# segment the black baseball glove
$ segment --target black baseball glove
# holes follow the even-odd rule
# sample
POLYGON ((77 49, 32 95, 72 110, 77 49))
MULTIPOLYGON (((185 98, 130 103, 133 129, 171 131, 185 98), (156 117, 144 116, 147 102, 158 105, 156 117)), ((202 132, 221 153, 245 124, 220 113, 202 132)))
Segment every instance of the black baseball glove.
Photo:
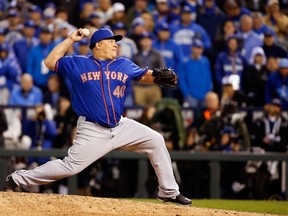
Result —
POLYGON ((154 78, 154 83, 161 85, 167 86, 170 87, 176 87, 177 85, 177 76, 173 69, 169 68, 155 68, 152 73, 152 76, 156 78, 154 78))

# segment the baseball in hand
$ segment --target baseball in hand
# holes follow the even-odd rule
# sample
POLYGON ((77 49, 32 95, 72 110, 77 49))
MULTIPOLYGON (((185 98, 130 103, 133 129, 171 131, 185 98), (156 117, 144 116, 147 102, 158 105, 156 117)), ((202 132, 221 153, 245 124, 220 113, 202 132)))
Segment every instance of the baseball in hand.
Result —
POLYGON ((82 30, 81 28, 81 33, 85 35, 86 37, 89 36, 90 32, 87 28, 83 28, 82 30))

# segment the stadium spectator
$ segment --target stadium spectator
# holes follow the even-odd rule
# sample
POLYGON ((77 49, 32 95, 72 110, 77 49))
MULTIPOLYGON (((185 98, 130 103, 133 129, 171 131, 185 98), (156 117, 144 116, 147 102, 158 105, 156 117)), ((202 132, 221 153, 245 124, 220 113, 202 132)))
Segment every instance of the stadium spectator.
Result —
POLYGON ((220 150, 221 140, 222 134, 225 129, 230 128, 234 129, 233 135, 235 135, 235 140, 236 138, 238 147, 234 150, 241 151, 248 151, 251 145, 250 141, 250 137, 248 129, 243 117, 237 110, 237 106, 232 102, 221 106, 221 116, 216 116, 209 121, 205 121, 199 129, 199 134, 202 136, 203 144, 209 150, 220 150))
POLYGON ((179 1, 177 0, 172 0, 168 2, 169 6, 169 13, 167 21, 168 24, 179 24, 181 19, 181 5, 179 1))
MULTIPOLYGON (((265 104, 263 107, 263 115, 255 119, 251 128, 251 142, 253 145, 253 152, 286 152, 287 148, 288 138, 288 123, 287 119, 283 116, 281 106, 281 101, 278 99, 274 99, 269 103, 265 104)), ((251 185, 253 190, 252 189, 252 194, 254 199, 271 199, 272 197, 280 199, 281 193, 281 178, 282 174, 280 164, 276 161, 267 161, 269 162, 255 163, 254 161, 254 174, 252 177, 251 185)))
POLYGON ((156 26, 164 22, 165 24, 168 20, 169 11, 169 7, 168 0, 156 0, 155 4, 155 8, 152 12, 153 19, 155 23, 156 26))
POLYGON ((141 35, 149 31, 147 30, 144 19, 142 17, 138 17, 134 19, 132 23, 132 26, 128 34, 129 39, 130 38, 136 43, 137 49, 140 49, 140 46, 139 41, 141 37, 141 35))
POLYGON ((242 55, 246 60, 248 62, 251 56, 251 53, 254 47, 263 45, 263 41, 261 40, 260 36, 253 31, 253 23, 252 19, 250 15, 242 15, 240 21, 240 26, 239 31, 237 34, 241 40, 242 41, 241 52, 242 55))
POLYGON ((266 24, 265 25, 264 18, 264 17, 262 13, 260 12, 254 12, 252 13, 253 27, 253 31, 259 35, 262 40, 264 39, 264 35, 266 32, 270 32, 273 36, 276 42, 278 38, 276 34, 273 29, 266 24))
POLYGON ((281 106, 284 110, 288 108, 288 87, 287 89, 288 83, 288 59, 286 58, 282 58, 279 63, 279 70, 269 76, 266 87, 265 98, 266 103, 271 103, 272 99, 274 98, 278 98, 281 102, 281 106))
POLYGON ((209 59, 203 55, 204 47, 203 43, 197 39, 193 41, 191 48, 191 53, 190 57, 184 60, 180 71, 179 72, 179 87, 181 91, 184 98, 184 103, 182 104, 189 107, 198 108, 202 108, 204 105, 204 98, 207 92, 212 90, 213 84, 210 64, 209 59), (198 70, 194 70, 195 67, 198 70))
POLYGON ((27 55, 31 49, 39 44, 39 39, 36 37, 35 36, 36 27, 35 23, 31 20, 27 21, 26 21, 23 26, 22 33, 24 37, 20 40, 14 43, 13 48, 13 50, 21 67, 21 69, 23 73, 26 72, 27 68, 28 55, 27 55))
POLYGON ((286 152, 286 146, 288 142, 288 122, 281 112, 281 100, 274 98, 271 102, 266 104, 263 107, 263 116, 255 119, 252 129, 251 134, 251 139, 254 147, 260 147, 266 151, 279 152, 286 152))
POLYGON ((221 106, 225 106, 225 104, 229 104, 233 103, 234 104, 239 108, 246 108, 247 104, 247 98, 245 94, 241 91, 239 89, 235 89, 234 85, 233 76, 227 76, 222 79, 222 92, 220 100, 221 106))
POLYGON ((17 60, 15 57, 14 59, 12 55, 9 55, 9 48, 7 44, 3 43, 1 44, 0 45, 0 104, 5 105, 7 105, 12 89, 18 85, 19 83, 20 78, 21 74, 21 70, 17 60))
POLYGON ((54 46, 53 42, 52 41, 52 36, 53 36, 49 29, 45 27, 41 28, 40 37, 40 43, 36 46, 32 48, 28 54, 27 70, 25 71, 28 73, 32 76, 35 85, 39 87, 44 93, 47 89, 47 84, 48 78, 53 72, 51 71, 45 66, 44 61, 45 58, 53 48, 54 46))
POLYGON ((243 77, 243 72, 246 65, 246 60, 240 55, 238 42, 238 38, 235 36, 230 36, 227 40, 227 49, 224 51, 219 53, 216 59, 215 69, 214 73, 215 75, 215 89, 217 93, 221 95, 222 81, 223 78, 227 76, 229 77, 232 76, 234 81, 233 82, 233 86, 235 90, 241 90, 242 88, 243 83, 241 81, 243 77))
MULTIPOLYGON (((52 142, 53 138, 57 135, 56 125, 55 121, 53 119, 53 115, 50 105, 46 105, 40 104, 36 106, 35 111, 35 115, 34 115, 22 122, 22 130, 24 135, 28 135, 31 138, 32 142, 31 148, 40 150, 43 149, 49 149, 53 147, 52 142)), ((48 157, 44 158, 35 158, 32 157, 28 158, 28 165, 29 165, 33 163, 37 163, 37 165, 41 165, 46 162, 50 160, 50 158, 48 157)))
POLYGON ((243 77, 243 87, 245 94, 247 97, 247 104, 248 106, 257 107, 262 107, 265 103, 265 89, 266 83, 268 79, 268 73, 266 67, 267 59, 266 61, 266 56, 262 48, 260 47, 255 47, 252 51, 251 57, 248 63, 248 65, 244 72, 243 77))
POLYGON ((35 36, 38 37, 39 37, 40 32, 40 28, 41 28, 43 24, 43 20, 42 9, 40 6, 36 5, 33 5, 29 8, 28 13, 29 11, 28 18, 28 19, 33 21, 35 26, 36 31, 35 32, 35 36))
POLYGON ((127 26, 122 22, 118 22, 111 26, 111 28, 114 34, 117 35, 122 35, 123 37, 121 41, 119 43, 118 54, 119 56, 123 56, 128 58, 131 59, 133 55, 136 55, 138 51, 137 47, 134 41, 131 39, 127 37, 127 26))
POLYGON ((117 2, 112 5, 113 12, 112 17, 106 24, 110 26, 116 25, 115 24, 120 22, 124 24, 126 27, 127 23, 127 22, 125 7, 122 3, 118 2, 117 2))
POLYGON ((104 24, 102 19, 101 18, 101 14, 100 16, 99 12, 95 12, 95 10, 90 16, 88 20, 88 24, 89 22, 93 27, 98 28, 98 29, 102 27, 103 25, 104 24))
POLYGON ((54 0, 55 4, 58 6, 55 13, 56 18, 59 18, 65 21, 74 26, 76 26, 80 28, 81 26, 78 25, 79 17, 78 15, 80 14, 81 7, 79 7, 79 0, 68 0, 70 1, 54 0))
POLYGON ((21 76, 20 86, 15 87, 12 91, 9 98, 9 105, 16 105, 31 106, 39 104, 43 103, 42 102, 43 95, 41 90, 37 87, 33 85, 33 79, 31 75, 26 73, 21 76))
POLYGON ((111 20, 111 19, 113 15, 113 10, 111 0, 99 0, 97 6, 96 11, 99 12, 100 15, 103 21, 103 23, 106 23, 111 20))
POLYGON ((58 76, 59 75, 53 74, 48 78, 47 87, 48 85, 48 90, 44 93, 43 98, 43 104, 49 104, 52 108, 56 108, 59 99, 61 95, 61 88, 60 77, 58 76))
POLYGON ((267 57, 267 62, 266 66, 267 72, 268 77, 272 74, 278 70, 279 66, 279 59, 277 57, 271 56, 269 57, 267 57))
MULTIPOLYGON (((158 50, 164 59, 166 67, 173 68, 178 73, 181 68, 181 67, 184 57, 184 55, 181 47, 172 40, 170 36, 171 36, 169 25, 166 23, 162 23, 158 25, 157 32, 157 39, 153 41, 152 45, 154 49, 158 50)), ((171 97, 177 99, 180 104, 182 104, 182 97, 181 93, 178 88, 164 88, 163 91, 163 96, 166 97, 171 97)))
POLYGON ((3 27, 8 29, 8 31, 5 37, 6 37, 6 41, 8 42, 10 47, 13 47, 14 43, 22 39, 23 37, 21 33, 20 32, 21 26, 21 22, 20 15, 18 11, 14 9, 10 9, 12 10, 9 10, 7 19, 8 21, 7 26, 0 25, 3 27))
POLYGON ((193 21, 191 15, 192 12, 190 7, 188 6, 184 6, 181 13, 181 20, 180 24, 172 25, 171 28, 171 32, 173 40, 182 47, 184 54, 186 57, 190 56, 191 52, 191 46, 193 42, 194 39, 198 39, 202 41, 204 45, 204 49, 206 50, 210 49, 211 45, 211 40, 209 36, 206 32, 203 27, 193 21))
POLYGON ((283 43, 284 41, 287 37, 288 17, 283 12, 282 14, 281 9, 279 4, 279 0, 268 0, 267 3, 267 7, 266 14, 264 17, 265 23, 269 26, 273 28, 277 35, 280 43, 283 43))
POLYGON ((155 33, 153 32, 155 27, 155 22, 154 22, 152 14, 149 12, 143 12, 140 17, 144 20, 144 24, 147 31, 151 33, 155 33))
POLYGON ((78 55, 86 55, 86 56, 90 54, 91 54, 91 50, 89 48, 89 40, 86 38, 83 39, 83 40, 78 43, 78 47, 75 48, 75 53, 78 55))
POLYGON ((218 7, 215 0, 204 0, 203 4, 204 5, 199 7, 197 16, 196 23, 200 24, 206 31, 209 36, 210 37, 212 42, 214 42, 219 25, 220 26, 223 24, 225 15, 224 14, 222 10, 218 7), (213 22, 210 21, 213 20, 213 22))
POLYGON ((287 56, 287 52, 280 46, 276 44, 276 41, 274 35, 273 37, 274 32, 268 29, 264 32, 263 46, 262 46, 266 56, 267 56, 268 59, 270 56, 280 58, 286 58, 287 56))
POLYGON ((149 0, 135 0, 133 5, 127 11, 127 19, 128 29, 133 28, 133 20, 134 20, 139 17, 140 17, 143 12, 149 12, 148 5, 149 0))
POLYGON ((251 14, 251 11, 246 8, 241 6, 236 0, 225 0, 224 5, 224 11, 226 14, 226 18, 227 20, 231 20, 234 24, 237 30, 238 28, 239 30, 240 23, 240 19, 244 14, 249 15, 251 14))
POLYGON ((227 50, 227 41, 230 37, 235 35, 236 33, 236 28, 234 24, 231 20, 226 20, 222 25, 218 26, 217 36, 216 34, 215 39, 215 40, 213 43, 213 47, 214 55, 217 56, 220 52, 225 51, 226 48, 227 50))
MULTIPOLYGON (((149 33, 145 33, 141 35, 139 43, 141 48, 140 49, 138 53, 133 57, 133 61, 138 65, 141 67, 158 68, 164 67, 165 63, 163 58, 159 52, 154 49, 153 49, 152 45, 153 39, 152 35, 149 33)), ((135 105, 145 106, 149 105, 153 105, 159 100, 162 98, 161 88, 159 86, 154 84, 145 86, 138 83, 134 83, 133 85, 134 93, 134 99, 135 105)))
POLYGON ((77 122, 77 116, 73 110, 69 99, 65 97, 60 97, 57 102, 56 113, 54 119, 56 123, 57 131, 57 135, 54 137, 53 142, 53 147, 56 148, 69 148, 72 144, 71 140, 73 128, 76 126, 77 122))
POLYGON ((6 36, 8 32, 8 29, 0 27, 0 42, 1 44, 7 41, 6 36))
POLYGON ((92 2, 85 2, 81 7, 80 13, 79 15, 79 19, 77 23, 78 26, 81 27, 85 24, 84 23, 88 21, 91 17, 91 16, 93 13, 95 9, 94 3, 92 2))

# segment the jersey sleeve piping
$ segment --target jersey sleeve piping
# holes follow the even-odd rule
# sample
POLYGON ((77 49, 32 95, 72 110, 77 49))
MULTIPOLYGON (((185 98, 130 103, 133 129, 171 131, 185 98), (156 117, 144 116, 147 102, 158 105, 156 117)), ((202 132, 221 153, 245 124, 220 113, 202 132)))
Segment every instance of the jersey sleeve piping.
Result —
POLYGON ((145 69, 145 71, 142 75, 137 81, 138 83, 142 78, 142 77, 146 75, 149 69, 147 66, 145 69))

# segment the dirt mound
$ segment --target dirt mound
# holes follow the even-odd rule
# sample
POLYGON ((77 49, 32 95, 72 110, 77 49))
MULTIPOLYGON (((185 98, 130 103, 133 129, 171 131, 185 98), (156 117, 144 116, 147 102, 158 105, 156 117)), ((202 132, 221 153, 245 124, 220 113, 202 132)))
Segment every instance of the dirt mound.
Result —
POLYGON ((69 195, 47 194, 21 193, 5 192, 0 192, 0 215, 29 216, 39 215, 44 216, 58 216, 71 215, 84 216, 94 215, 101 216, 111 216, 115 215, 120 216, 149 216, 147 215, 166 216, 205 216, 209 215, 221 216, 225 215, 226 216, 230 215, 237 216, 259 216, 264 214, 238 212, 234 211, 221 210, 191 207, 185 207, 172 204, 153 203, 121 199, 99 198, 83 196, 69 195))

